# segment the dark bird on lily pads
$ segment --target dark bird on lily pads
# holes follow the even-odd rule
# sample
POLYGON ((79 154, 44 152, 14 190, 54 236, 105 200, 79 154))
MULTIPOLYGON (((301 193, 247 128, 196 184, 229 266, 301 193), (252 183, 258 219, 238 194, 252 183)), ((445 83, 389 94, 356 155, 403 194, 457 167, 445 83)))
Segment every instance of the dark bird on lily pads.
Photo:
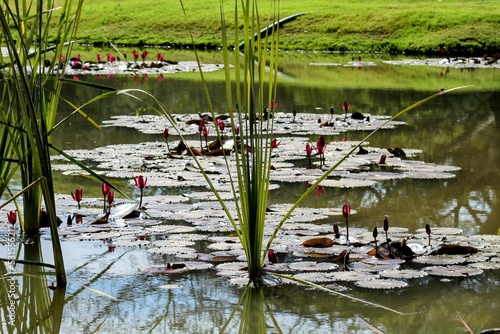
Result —
POLYGON ((393 148, 387 148, 388 152, 392 154, 396 157, 403 158, 403 159, 406 158, 406 154, 403 149, 399 148, 400 147, 397 147, 393 148))
POLYGON ((359 149, 359 151, 355 154, 360 155, 364 155, 368 154, 368 150, 367 150, 364 148, 360 146, 359 149))
POLYGON ((202 114, 198 112, 199 117, 204 120, 207 121, 213 121, 213 118, 208 114, 202 114))
POLYGON ((365 117, 362 113, 358 112, 354 112, 351 114, 351 118, 353 119, 360 120, 364 120, 365 118, 365 117))

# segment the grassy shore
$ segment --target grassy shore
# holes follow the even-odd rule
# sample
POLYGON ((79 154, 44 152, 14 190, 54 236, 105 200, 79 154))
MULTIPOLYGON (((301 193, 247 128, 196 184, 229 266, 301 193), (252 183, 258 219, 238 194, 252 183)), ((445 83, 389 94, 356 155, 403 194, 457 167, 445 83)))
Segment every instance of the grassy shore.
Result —
MULTIPOLYGON (((411 53, 428 54, 443 52, 455 55, 481 55, 486 52, 492 54, 500 51, 500 1, 430 0, 359 0, 354 2, 323 0, 289 0, 281 2, 281 18, 301 12, 305 14, 281 27, 280 46, 286 50, 314 50, 411 53)), ((155 45, 182 48, 191 45, 189 30, 193 35, 196 44, 203 48, 220 48, 220 1, 208 0, 183 0, 186 16, 179 1, 148 2, 141 0, 87 0, 85 4, 78 36, 79 42, 99 45, 108 39, 117 44, 130 46, 155 45)), ((225 5, 226 15, 231 23, 234 11, 234 1, 227 1, 225 5)), ((264 21, 268 14, 269 2, 262 0, 259 10, 264 21)))

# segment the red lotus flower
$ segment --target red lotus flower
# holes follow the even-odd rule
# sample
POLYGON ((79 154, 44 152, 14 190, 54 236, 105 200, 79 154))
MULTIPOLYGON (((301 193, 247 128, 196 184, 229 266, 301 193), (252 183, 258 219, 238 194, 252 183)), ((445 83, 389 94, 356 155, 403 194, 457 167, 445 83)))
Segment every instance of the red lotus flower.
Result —
POLYGON ((277 263, 278 261, 277 257, 273 249, 269 249, 267 254, 268 256, 268 260, 272 263, 277 263))
POLYGON ((219 128, 219 130, 223 132, 225 128, 225 126, 224 122, 218 119, 216 120, 216 124, 219 128))
POLYGON ((80 203, 83 197, 83 190, 79 188, 78 187, 75 191, 75 193, 72 192, 71 194, 73 199, 78 203, 78 209, 80 209, 80 203))
POLYGON ((108 183, 104 182, 103 181, 102 188, 102 194, 105 196, 110 192, 111 188, 111 187, 108 183))
POLYGON ((345 121, 347 118, 347 113, 350 108, 352 104, 350 102, 348 105, 347 101, 345 101, 340 105, 341 107, 345 112, 345 121))
POLYGON ((310 156, 312 154, 312 150, 313 150, 311 145, 308 142, 306 145, 306 152, 307 156, 310 156))
POLYGON ((273 110, 274 109, 278 106, 279 103, 277 101, 271 100, 271 102, 269 108, 269 109, 273 110))
POLYGON ((348 222, 348 218, 350 215, 351 208, 350 205, 346 204, 344 204, 342 209, 342 213, 345 219, 346 223, 346 234, 347 242, 349 242, 349 237, 348 222))
POLYGON ((102 186, 103 202, 103 212, 107 211, 106 210, 106 196, 107 196, 111 189, 111 187, 108 183, 104 182, 103 182, 102 186))
POLYGON ((340 105, 341 107, 344 111, 348 111, 350 108, 352 104, 353 103, 349 103, 348 105, 347 101, 345 101, 340 105))
POLYGON ((323 146, 319 143, 321 142, 317 142, 316 147, 316 149, 319 155, 323 154, 323 146))
POLYGON ((347 219, 350 215, 351 208, 350 205, 346 204, 343 205, 342 213, 345 219, 347 219))
POLYGON ((324 137, 325 136, 320 136, 318 142, 318 144, 319 142, 324 150, 326 147, 326 143, 324 137))
POLYGON ((147 183, 147 178, 145 178, 141 175, 138 175, 140 176, 134 178, 134 180, 136 185, 140 190, 140 196, 139 209, 141 209, 142 205, 143 194, 143 190, 145 187, 147 183))
POLYGON ((240 130, 239 126, 236 126, 234 132, 235 130, 235 135, 238 136, 240 131, 240 130))
POLYGON ((322 194, 326 194, 326 190, 325 186, 317 186, 314 190, 315 195, 318 197, 322 195, 322 194))
POLYGON ((15 225, 15 224, 17 220, 17 212, 15 211, 9 211, 7 214, 8 222, 13 225, 15 225))
POLYGON ((278 148, 281 143, 275 138, 274 137, 271 143, 271 148, 273 149, 278 148))
POLYGON ((158 53, 157 56, 157 60, 161 62, 164 61, 164 56, 160 53, 158 53))
POLYGON ((102 58, 100 54, 97 54, 96 56, 98 64, 100 61, 101 63, 102 58))
POLYGON ((144 189, 147 183, 147 176, 145 179, 142 175, 138 175, 140 176, 134 178, 135 183, 137 187, 141 190, 144 189))
POLYGON ((135 61, 136 60, 137 60, 139 55, 137 51, 135 50, 132 51, 132 53, 135 61))
POLYGON ((114 201, 114 192, 112 191, 111 190, 107 196, 107 201, 109 205, 109 208, 111 208, 111 206, 114 201))
POLYGON ((148 55, 148 52, 145 50, 144 50, 141 55, 143 62, 144 62, 148 55))

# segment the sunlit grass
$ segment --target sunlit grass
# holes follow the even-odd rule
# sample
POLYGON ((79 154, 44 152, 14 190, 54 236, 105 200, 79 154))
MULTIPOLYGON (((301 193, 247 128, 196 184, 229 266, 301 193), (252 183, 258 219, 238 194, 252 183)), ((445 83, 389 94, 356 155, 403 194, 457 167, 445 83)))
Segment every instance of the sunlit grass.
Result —
MULTIPOLYGON (((454 52, 467 52, 471 50, 494 50, 500 48, 500 38, 498 34, 498 23, 500 19, 500 1, 481 2, 473 1, 374 1, 363 0, 354 2, 342 1, 314 0, 310 1, 281 1, 281 17, 304 12, 307 14, 281 28, 280 47, 284 49, 325 50, 400 51, 404 50, 414 52, 437 52, 442 46, 454 52)), ((191 45, 190 37, 185 33, 188 29, 192 31, 195 45, 212 47, 221 46, 220 35, 219 5, 217 1, 205 0, 190 0, 183 2, 189 17, 183 18, 180 6, 155 4, 137 0, 122 1, 114 0, 84 2, 82 25, 78 35, 80 41, 90 43, 103 43, 106 37, 117 44, 140 45, 157 45, 186 46, 191 45)), ((233 23, 227 22, 229 41, 233 44, 233 23)), ((266 5, 267 1, 259 0, 261 6, 266 5)), ((225 3, 226 10, 231 8, 230 4, 225 3)), ((263 19, 268 13, 260 13, 263 19)))

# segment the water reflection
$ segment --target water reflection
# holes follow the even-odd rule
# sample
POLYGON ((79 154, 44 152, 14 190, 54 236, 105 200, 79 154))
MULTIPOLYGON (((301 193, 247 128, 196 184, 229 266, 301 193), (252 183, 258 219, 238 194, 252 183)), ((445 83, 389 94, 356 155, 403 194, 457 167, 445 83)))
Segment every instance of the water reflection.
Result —
MULTIPOLYGON (((49 287, 54 279, 54 272, 46 269, 42 266, 25 264, 17 264, 16 268, 23 267, 22 272, 10 272, 4 262, 0 260, 0 280, 2 280, 2 288, 0 288, 0 317, 2 321, 1 331, 7 333, 51 333, 56 334, 60 332, 63 315, 63 309, 65 302, 65 289, 50 290, 49 287)), ((34 238, 31 243, 19 244, 18 254, 24 254, 24 261, 39 263, 43 261, 39 238, 34 238)))

